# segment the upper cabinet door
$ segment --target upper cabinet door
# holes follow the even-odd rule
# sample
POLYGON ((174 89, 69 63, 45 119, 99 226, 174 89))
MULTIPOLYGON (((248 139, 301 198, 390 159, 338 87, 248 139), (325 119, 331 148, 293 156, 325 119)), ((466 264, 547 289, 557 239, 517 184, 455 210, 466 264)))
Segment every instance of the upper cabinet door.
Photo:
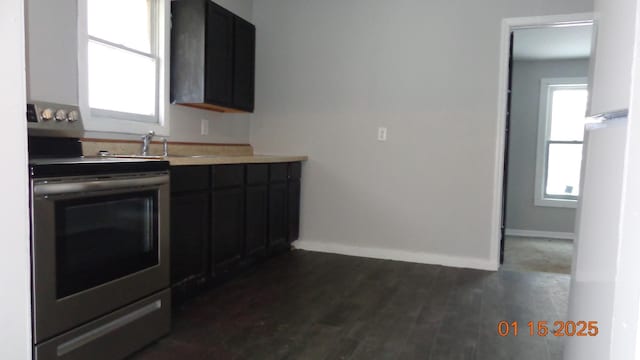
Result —
POLYGON ((254 107, 255 40, 256 33, 255 26, 209 0, 181 0, 172 2, 171 103, 223 112, 252 112, 254 107))
POLYGON ((233 102, 236 108, 250 112, 254 111, 254 90, 255 56, 255 40, 256 34, 254 25, 238 17, 235 17, 234 28, 234 39, 235 47, 233 102))
POLYGON ((232 106, 234 48, 233 43, 234 19, 234 15, 216 4, 209 2, 207 9, 206 40, 205 53, 205 101, 223 106, 232 106))
POLYGON ((205 41, 206 33, 205 29, 207 9, 205 1, 182 1, 171 1, 172 16, 171 39, 171 59, 170 63, 171 69, 171 102, 184 104, 199 103, 204 100, 204 87, 205 79, 203 75, 205 71, 205 41))
POLYGON ((595 43, 595 49, 592 57, 591 92, 591 101, 589 115, 593 115, 628 109, 630 100, 631 76, 631 69, 634 45, 636 2, 632 0, 595 0, 594 5, 595 13, 597 14, 595 32, 597 39, 595 43))

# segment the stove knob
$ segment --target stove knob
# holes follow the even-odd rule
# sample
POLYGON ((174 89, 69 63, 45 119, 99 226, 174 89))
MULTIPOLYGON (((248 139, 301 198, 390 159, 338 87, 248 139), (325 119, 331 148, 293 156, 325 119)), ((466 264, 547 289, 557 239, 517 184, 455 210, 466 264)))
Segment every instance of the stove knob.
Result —
POLYGON ((53 119, 54 113, 53 109, 49 108, 47 108, 42 111, 41 116, 44 121, 48 121, 53 119))
POLYGON ((60 109, 56 111, 55 116, 55 120, 58 121, 62 121, 67 120, 67 113, 65 110, 61 109, 60 109))
POLYGON ((79 120, 79 113, 77 110, 73 110, 69 112, 67 116, 67 120, 70 122, 74 122, 78 120, 79 120))

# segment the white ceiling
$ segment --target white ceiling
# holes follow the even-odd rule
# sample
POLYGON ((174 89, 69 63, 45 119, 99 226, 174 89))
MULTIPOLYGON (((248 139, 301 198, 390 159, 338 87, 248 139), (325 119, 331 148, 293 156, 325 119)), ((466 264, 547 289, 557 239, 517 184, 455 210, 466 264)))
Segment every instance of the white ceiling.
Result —
POLYGON ((537 28, 514 30, 514 58, 517 60, 548 60, 582 58, 590 57, 591 45, 592 25, 584 25, 582 26, 558 27, 537 28))

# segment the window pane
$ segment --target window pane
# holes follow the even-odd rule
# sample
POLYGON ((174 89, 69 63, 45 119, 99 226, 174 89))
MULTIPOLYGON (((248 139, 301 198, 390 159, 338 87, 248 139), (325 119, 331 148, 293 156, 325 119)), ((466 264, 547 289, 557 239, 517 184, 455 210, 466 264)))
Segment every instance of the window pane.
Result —
POLYGON ((89 63, 89 104, 91 108, 154 116, 156 105, 156 67, 155 60, 132 52, 122 50, 96 42, 90 40, 88 49, 89 63))
POLYGON ((587 100, 588 93, 586 89, 564 89, 561 88, 552 90, 551 128, 549 140, 560 141, 582 141, 584 134, 584 128, 587 100))
POLYGON ((579 196, 579 190, 580 174, 582 155, 582 144, 552 144, 549 145, 547 173, 547 179, 545 192, 548 197, 561 196, 579 196))
POLYGON ((150 53, 151 49, 150 0, 88 0, 88 31, 89 35, 114 43, 123 45, 143 52, 150 53))

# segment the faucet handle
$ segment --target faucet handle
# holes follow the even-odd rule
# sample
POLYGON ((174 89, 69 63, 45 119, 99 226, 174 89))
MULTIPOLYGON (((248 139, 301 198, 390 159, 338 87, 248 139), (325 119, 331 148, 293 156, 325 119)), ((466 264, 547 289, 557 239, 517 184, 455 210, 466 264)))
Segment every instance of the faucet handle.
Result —
POLYGON ((163 152, 163 156, 166 157, 168 156, 168 139, 165 137, 162 138, 163 152))

